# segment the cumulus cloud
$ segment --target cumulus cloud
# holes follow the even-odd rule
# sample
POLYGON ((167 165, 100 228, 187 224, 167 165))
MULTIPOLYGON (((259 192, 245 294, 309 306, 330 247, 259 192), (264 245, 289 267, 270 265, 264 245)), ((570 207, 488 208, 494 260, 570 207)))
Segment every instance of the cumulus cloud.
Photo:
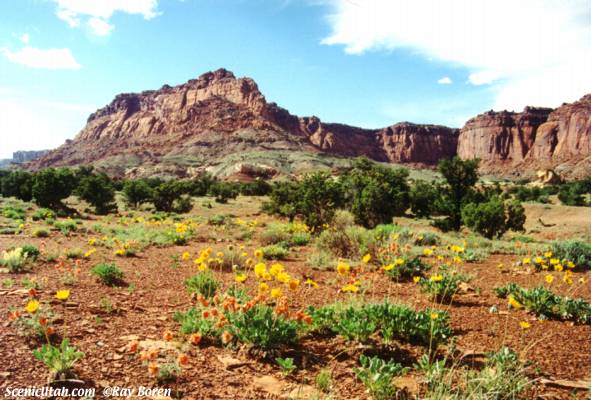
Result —
POLYGON ((93 17, 88 20, 88 25, 92 32, 98 36, 105 36, 109 35, 114 28, 115 27, 104 20, 96 17, 93 17))
POLYGON ((23 43, 25 44, 29 43, 30 37, 31 36, 27 33, 24 33, 24 34, 20 36, 19 40, 23 43))
POLYGON ((87 19, 87 24, 93 33, 100 36, 108 35, 115 27, 108 21, 114 13, 119 12, 135 15, 141 15, 147 20, 154 18, 158 15, 157 8, 158 0, 57 0, 53 0, 57 5, 56 16, 64 21, 71 27, 80 27, 82 19, 87 19))
POLYGON ((441 78, 437 81, 438 84, 447 85, 451 84, 453 83, 450 77, 446 76, 441 78))
POLYGON ((433 59, 468 68, 471 72, 466 81, 475 85, 490 85, 496 94, 495 109, 520 109, 529 104, 533 105, 556 106, 565 101, 573 101, 591 91, 591 0, 416 0, 412 1, 392 0, 330 0, 332 11, 328 18, 332 31, 322 42, 327 45, 343 45, 346 53, 359 54, 369 51, 389 51, 404 48, 414 51, 428 59, 433 59))
POLYGON ((23 65, 31 68, 55 70, 64 69, 78 69, 82 67, 75 59, 69 48, 56 48, 40 49, 29 46, 25 46, 19 50, 13 52, 6 48, 0 48, 0 53, 9 61, 13 63, 23 65))

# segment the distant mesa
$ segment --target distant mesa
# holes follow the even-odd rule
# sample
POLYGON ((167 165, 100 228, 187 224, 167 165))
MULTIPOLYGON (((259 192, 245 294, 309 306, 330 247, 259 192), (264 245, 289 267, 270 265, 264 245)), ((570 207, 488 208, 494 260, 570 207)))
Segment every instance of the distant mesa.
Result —
POLYGON ((591 96, 587 96, 576 103, 564 105, 555 110, 528 107, 522 113, 488 112, 471 119, 461 130, 438 125, 415 124, 404 122, 380 129, 366 129, 335 123, 326 123, 315 117, 298 117, 274 103, 267 101, 251 78, 236 78, 233 73, 224 69, 219 69, 174 87, 166 84, 157 90, 117 95, 111 103, 90 115, 86 125, 74 139, 28 164, 32 169, 53 166, 71 166, 90 163, 113 175, 122 176, 164 175, 189 176, 207 171, 220 176, 244 175, 248 171, 276 176, 322 167, 336 167, 343 158, 365 156, 378 161, 411 165, 417 167, 434 167, 439 160, 459 155, 464 158, 482 158, 482 172, 504 175, 529 174, 533 176, 538 169, 554 169, 563 176, 587 174, 591 169, 591 96))
POLYGON ((11 159, 0 159, 0 168, 7 168, 11 166, 11 165, 27 163, 28 162, 34 160, 43 156, 49 152, 49 150, 41 150, 39 151, 18 151, 14 152, 11 159))

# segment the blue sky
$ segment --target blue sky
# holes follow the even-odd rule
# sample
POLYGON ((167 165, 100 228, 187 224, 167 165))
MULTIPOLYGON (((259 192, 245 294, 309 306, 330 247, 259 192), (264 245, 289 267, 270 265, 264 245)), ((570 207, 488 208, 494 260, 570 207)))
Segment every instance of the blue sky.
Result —
POLYGON ((104 0, 4 0, 0 6, 0 158, 8 157, 14 150, 56 147, 81 130, 89 113, 111 101, 117 93, 155 89, 165 84, 177 85, 204 72, 224 66, 238 76, 254 77, 266 98, 299 115, 316 115, 326 122, 339 122, 366 127, 382 127, 404 120, 460 127, 467 118, 492 108, 520 109, 525 105, 558 105, 591 91, 588 11, 590 0, 538 1, 523 0, 523 7, 504 0, 493 3, 477 0, 421 0, 413 2, 390 0, 104 0), (577 69, 554 60, 567 51, 577 51, 577 69), (535 21, 506 18, 507 6, 520 16, 535 14, 535 21), (558 28, 539 27, 546 19, 558 28), (540 81, 550 88, 541 92, 540 81), (575 43, 565 46, 563 41, 573 39, 575 43), (515 45, 526 40, 534 45, 515 45))

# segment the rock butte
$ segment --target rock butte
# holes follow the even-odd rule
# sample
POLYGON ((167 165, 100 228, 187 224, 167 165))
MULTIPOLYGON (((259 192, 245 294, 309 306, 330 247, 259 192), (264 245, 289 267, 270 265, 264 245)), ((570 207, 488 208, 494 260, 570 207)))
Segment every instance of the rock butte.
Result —
POLYGON ((110 104, 90 115, 87 124, 75 138, 30 164, 31 168, 93 164, 114 175, 138 176, 163 173, 180 176, 193 176, 211 168, 223 157, 237 157, 233 170, 238 175, 263 171, 266 177, 277 172, 272 165, 265 165, 264 156, 270 152, 287 154, 298 153, 349 157, 366 156, 378 161, 409 164, 419 167, 432 167, 440 160, 458 155, 464 158, 482 158, 482 172, 508 175, 533 173, 539 168, 558 168, 562 175, 581 176, 591 171, 591 96, 586 96, 576 103, 563 105, 555 110, 528 107, 522 113, 500 112, 487 112, 472 119, 460 130, 437 125, 423 125, 404 122, 380 129, 366 129, 335 123, 325 123, 316 117, 297 117, 273 103, 267 101, 251 78, 238 78, 223 68, 174 87, 165 85, 158 90, 118 95, 110 104), (263 154, 253 166, 239 157, 249 153, 263 154))

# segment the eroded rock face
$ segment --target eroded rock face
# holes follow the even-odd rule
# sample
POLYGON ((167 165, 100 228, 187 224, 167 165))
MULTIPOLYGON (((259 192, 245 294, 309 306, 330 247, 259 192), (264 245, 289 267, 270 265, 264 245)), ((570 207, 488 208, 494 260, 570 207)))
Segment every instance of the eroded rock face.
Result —
POLYGON ((562 105, 556 109, 526 107, 522 113, 502 112, 487 112, 469 120, 460 132, 458 147, 458 155, 463 158, 481 158, 481 172, 507 175, 526 174, 533 175, 538 169, 554 169, 562 175, 571 178, 578 178, 588 175, 591 170, 591 94, 574 103, 562 105))
MULTIPOLYGON (((251 78, 237 78, 229 71, 220 69, 175 87, 166 85, 158 90, 118 95, 110 104, 90 115, 87 124, 75 138, 32 164, 34 168, 92 163, 105 168, 116 175, 138 176, 155 168, 137 168, 146 164, 180 164, 190 176, 198 168, 205 169, 221 157, 248 152, 287 151, 320 152, 349 157, 364 155, 379 161, 425 164, 434 164, 442 157, 452 157, 455 153, 458 131, 447 127, 405 123, 382 129, 369 130, 340 124, 327 124, 314 117, 296 117, 274 103, 268 103, 251 78)), ((180 168, 166 167, 166 171, 175 171, 180 168)))

